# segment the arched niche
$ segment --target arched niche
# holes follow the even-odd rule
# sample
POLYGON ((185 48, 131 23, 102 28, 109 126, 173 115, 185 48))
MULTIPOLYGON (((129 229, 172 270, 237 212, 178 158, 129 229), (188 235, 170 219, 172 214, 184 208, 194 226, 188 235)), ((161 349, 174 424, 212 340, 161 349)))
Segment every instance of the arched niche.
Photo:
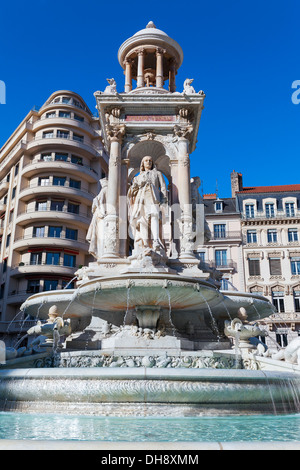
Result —
POLYGON ((142 160, 145 156, 151 156, 155 165, 156 165, 157 169, 163 173, 167 179, 169 183, 171 182, 170 159, 166 152, 164 145, 160 142, 151 140, 144 140, 135 144, 129 151, 127 157, 129 161, 129 166, 128 179, 129 183, 135 175, 139 173, 140 169, 140 165, 142 160))

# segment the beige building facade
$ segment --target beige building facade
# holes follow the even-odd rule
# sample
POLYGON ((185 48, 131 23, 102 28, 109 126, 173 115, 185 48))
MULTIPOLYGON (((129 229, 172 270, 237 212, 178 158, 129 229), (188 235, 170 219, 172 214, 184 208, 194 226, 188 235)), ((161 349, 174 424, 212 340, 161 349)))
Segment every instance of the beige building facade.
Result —
POLYGON ((87 264, 90 258, 86 236, 91 219, 91 210, 93 199, 99 192, 99 180, 108 174, 108 159, 103 146, 99 121, 91 112, 81 97, 75 93, 67 91, 59 91, 53 94, 40 109, 31 111, 0 150, 0 211, 1 261, 2 265, 0 284, 0 318, 1 332, 5 333, 8 326, 10 331, 20 329, 21 325, 18 315, 21 305, 29 295, 46 290, 62 289, 73 286, 74 274, 79 267, 87 264))
POLYGON ((289 342, 296 336, 300 334, 300 243, 300 185, 273 186, 261 187, 243 187, 242 175, 234 173, 231 177, 236 181, 232 188, 236 193, 237 208, 241 215, 241 226, 243 241, 244 274, 246 291, 265 295, 277 308, 278 313, 263 322, 271 333, 271 338, 276 340, 282 347, 289 342))

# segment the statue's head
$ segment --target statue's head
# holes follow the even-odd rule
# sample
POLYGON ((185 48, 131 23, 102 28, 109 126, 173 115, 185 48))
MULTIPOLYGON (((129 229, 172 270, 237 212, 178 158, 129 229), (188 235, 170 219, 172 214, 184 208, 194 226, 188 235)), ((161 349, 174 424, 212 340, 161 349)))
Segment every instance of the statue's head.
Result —
POLYGON ((54 305, 50 307, 48 315, 50 316, 48 317, 57 317, 59 315, 57 306, 55 305, 54 305))
POLYGON ((108 178, 106 177, 101 179, 100 178, 100 182, 99 180, 101 187, 102 188, 108 185, 108 178))
POLYGON ((144 171, 150 170, 154 168, 155 168, 155 166, 153 160, 151 156, 144 156, 141 162, 140 169, 141 172, 144 171))

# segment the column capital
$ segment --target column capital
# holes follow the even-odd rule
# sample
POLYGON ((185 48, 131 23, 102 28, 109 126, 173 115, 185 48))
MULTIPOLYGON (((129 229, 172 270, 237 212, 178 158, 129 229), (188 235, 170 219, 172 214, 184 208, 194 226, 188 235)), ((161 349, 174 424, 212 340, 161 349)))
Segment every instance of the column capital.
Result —
POLYGON ((158 47, 156 47, 156 55, 162 55, 166 53, 167 51, 165 49, 158 47))
POLYGON ((146 52, 146 49, 142 47, 141 47, 136 50, 136 51, 139 56, 141 55, 144 56, 146 52))
POLYGON ((184 139, 187 140, 189 139, 193 131, 193 127, 192 125, 182 126, 175 125, 174 128, 174 132, 175 136, 182 140, 184 139))
POLYGON ((124 136, 125 134, 125 125, 117 125, 113 126, 108 124, 106 127, 106 131, 110 142, 117 142, 121 144, 124 136))

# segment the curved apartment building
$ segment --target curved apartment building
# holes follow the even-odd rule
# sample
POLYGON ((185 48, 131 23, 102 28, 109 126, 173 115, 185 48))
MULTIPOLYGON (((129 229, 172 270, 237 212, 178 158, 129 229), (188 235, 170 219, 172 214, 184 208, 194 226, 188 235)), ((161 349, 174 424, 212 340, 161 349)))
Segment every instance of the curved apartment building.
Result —
POLYGON ((59 91, 52 94, 39 110, 32 110, 26 117, 0 151, 0 227, 1 249, 0 296, 0 320, 2 334, 6 326, 16 317, 22 304, 28 296, 36 292, 73 287, 74 274, 80 266, 87 265, 90 260, 86 235, 91 219, 91 208, 93 199, 99 191, 99 180, 107 174, 108 166, 108 158, 103 148, 99 119, 94 117, 81 97, 75 93, 68 91, 59 91))

